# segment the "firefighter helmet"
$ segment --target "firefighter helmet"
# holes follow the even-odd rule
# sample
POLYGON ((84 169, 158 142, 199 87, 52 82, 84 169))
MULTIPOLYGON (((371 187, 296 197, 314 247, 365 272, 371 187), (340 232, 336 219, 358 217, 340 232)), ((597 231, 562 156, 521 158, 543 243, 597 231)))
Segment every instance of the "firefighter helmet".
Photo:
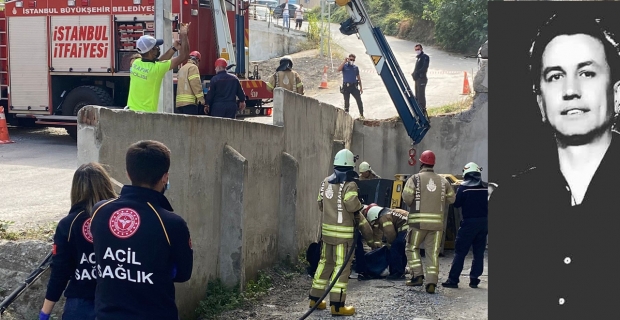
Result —
POLYGON ((379 215, 383 208, 379 206, 372 206, 368 211, 366 217, 369 223, 372 224, 379 218, 379 215))
POLYGON ((464 175, 471 172, 480 172, 482 171, 482 167, 478 166, 476 163, 472 162, 466 164, 463 169, 463 175, 464 175))
POLYGON ((372 203, 368 205, 364 205, 362 211, 362 213, 365 217, 367 214, 369 209, 371 209, 373 207, 378 205, 376 203, 372 203))
POLYGON ((359 172, 362 173, 371 170, 371 168, 368 162, 361 162, 359 166, 359 172))
POLYGON ((421 155, 419 160, 422 164, 431 165, 435 165, 435 154, 430 150, 425 150, 421 155))
POLYGON ((190 54, 190 57, 194 57, 198 59, 199 60, 201 59, 201 55, 200 52, 196 51, 192 51, 190 54))
POLYGON ((347 149, 341 149, 335 156, 333 165, 336 166, 341 166, 354 167, 355 163, 355 157, 351 151, 347 149))
POLYGON ((285 61, 289 61, 290 62, 290 66, 292 69, 293 65, 293 61, 291 57, 287 55, 288 56, 283 56, 280 60, 280 64, 285 61))
POLYGON ((222 67, 226 68, 227 66, 227 62, 226 60, 222 58, 218 58, 215 62, 215 67, 222 67))

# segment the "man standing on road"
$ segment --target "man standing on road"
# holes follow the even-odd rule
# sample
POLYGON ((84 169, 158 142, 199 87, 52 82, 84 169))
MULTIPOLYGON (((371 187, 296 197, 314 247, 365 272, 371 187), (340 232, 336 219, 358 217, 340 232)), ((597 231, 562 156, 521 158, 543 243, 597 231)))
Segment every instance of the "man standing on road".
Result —
POLYGON ((443 237, 444 225, 444 213, 446 206, 455 202, 455 194, 452 186, 446 179, 434 172, 435 155, 431 150, 427 150, 422 153, 420 158, 421 168, 419 173, 412 176, 408 179, 403 189, 402 196, 404 201, 411 209, 408 219, 409 227, 409 235, 406 250, 410 272, 413 277, 405 282, 407 286, 423 286, 425 278, 419 252, 420 245, 424 240, 426 256, 426 292, 434 293, 438 281, 439 263, 438 257, 443 237))
POLYGON ((356 58, 355 54, 351 53, 338 68, 338 72, 342 72, 343 76, 343 87, 341 91, 344 96, 344 108, 345 112, 349 113, 349 105, 350 95, 353 95, 356 101, 359 111, 361 120, 365 120, 363 113, 363 104, 361 99, 361 95, 363 92, 362 83, 358 67, 354 65, 356 58))
POLYGON ((292 70, 293 64, 292 58, 289 56, 283 56, 280 61, 280 65, 277 69, 275 73, 268 79, 267 84, 267 90, 271 92, 278 87, 297 93, 304 96, 304 90, 303 83, 300 76, 296 71, 292 70))
POLYGON ((206 97, 206 105, 204 109, 205 114, 215 117, 220 117, 225 118, 236 119, 237 110, 242 111, 246 108, 245 98, 245 94, 238 78, 234 75, 226 72, 227 62, 224 58, 218 58, 215 62, 215 67, 216 75, 211 78, 210 83, 210 87, 206 97), (236 103, 238 99, 239 104, 236 103))
POLYGON ((470 162, 463 168, 464 180, 457 190, 456 199, 453 205, 456 208, 462 208, 462 220, 456 237, 455 252, 448 280, 441 285, 450 288, 458 288, 459 278, 463 270, 464 260, 473 245, 473 260, 470 275, 470 281, 469 286, 472 288, 477 288, 480 282, 479 278, 483 271, 484 267, 484 254, 487 240, 488 228, 488 184, 481 179, 481 173, 482 169, 476 163, 470 162))
POLYGON ((141 36, 137 41, 136 46, 142 58, 134 60, 130 73, 130 85, 127 104, 129 110, 145 112, 157 112, 162 81, 166 73, 183 63, 189 58, 189 51, 188 28, 191 23, 185 24, 182 23, 179 28, 180 42, 174 44, 181 48, 173 47, 160 57, 160 47, 164 41, 160 39, 156 39, 149 35, 141 36), (179 53, 177 57, 172 58, 173 54, 178 51, 179 53))
POLYGON ((190 53, 190 58, 184 66, 180 68, 177 74, 176 111, 179 113, 194 115, 200 115, 205 104, 205 100, 198 65, 200 61, 201 55, 197 50, 190 53))
POLYGON ((531 318, 531 310, 548 319, 605 319, 617 306, 617 296, 605 294, 600 295, 579 285, 595 286, 599 277, 605 287, 616 288, 620 283, 617 277, 618 263, 596 263, 610 254, 609 244, 614 243, 620 218, 615 209, 620 158, 620 137, 614 127, 620 112, 620 59, 616 45, 618 40, 606 25, 615 23, 615 17, 601 17, 606 13, 591 13, 572 9, 555 12, 539 29, 530 50, 530 69, 533 88, 543 122, 548 130, 550 136, 537 138, 548 139, 548 153, 543 149, 535 151, 533 167, 500 184, 490 199, 491 211, 502 215, 500 224, 493 230, 503 238, 512 240, 504 243, 511 257, 520 257, 514 264, 503 264, 499 271, 498 286, 509 288, 517 293, 502 309, 502 319, 516 319, 531 318), (523 223, 533 222, 537 231, 523 234, 523 223), (521 276, 524 270, 533 270, 521 276))
POLYGON ((130 186, 123 186, 119 199, 98 202, 93 209, 90 228, 92 233, 95 258, 97 265, 97 283, 95 297, 95 311, 97 320, 136 320, 159 319, 179 319, 178 311, 175 301, 175 282, 185 282, 190 279, 193 267, 193 253, 190 235, 186 222, 174 212, 164 193, 168 189, 170 160, 170 150, 160 142, 147 140, 137 142, 130 146, 126 154, 126 171, 131 182, 130 186))
POLYGON ((282 8, 283 28, 290 28, 290 18, 289 5, 288 0, 284 0, 286 1, 281 5, 279 6, 282 8))
POLYGON ((415 83, 415 96, 419 106, 426 112, 426 102, 425 91, 428 80, 427 76, 427 72, 429 67, 430 60, 429 56, 424 53, 423 49, 421 44, 415 44, 415 50, 417 58, 414 70, 412 74, 413 79, 415 83))
POLYGON ((301 30, 302 25, 303 21, 303 4, 299 4, 299 8, 296 9, 295 14, 296 25, 295 26, 295 30, 301 30))

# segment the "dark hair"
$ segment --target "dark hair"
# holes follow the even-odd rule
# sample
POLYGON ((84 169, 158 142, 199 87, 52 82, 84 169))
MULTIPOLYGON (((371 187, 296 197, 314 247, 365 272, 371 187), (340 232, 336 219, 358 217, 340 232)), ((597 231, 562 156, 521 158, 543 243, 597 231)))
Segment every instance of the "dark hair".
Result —
POLYGON ((356 58, 356 55, 352 53, 350 53, 349 56, 350 57, 356 58))
POLYGON ((157 183, 169 169, 170 165, 170 149, 160 142, 151 140, 144 140, 135 143, 130 146, 126 154, 126 170, 133 185, 142 185, 155 186, 157 183))
POLYGON ((421 50, 422 48, 423 50, 423 46, 419 43, 417 43, 414 47, 414 48, 419 46, 421 50))
POLYGON ((574 12, 569 12, 555 13, 544 23, 533 40, 530 50, 530 61, 529 68, 534 94, 540 94, 540 81, 542 65, 542 56, 548 44, 556 37, 562 35, 566 35, 585 34, 601 41, 604 47, 606 61, 610 69, 610 85, 612 85, 620 79, 620 59, 614 34, 604 24, 601 17, 593 14, 574 12))

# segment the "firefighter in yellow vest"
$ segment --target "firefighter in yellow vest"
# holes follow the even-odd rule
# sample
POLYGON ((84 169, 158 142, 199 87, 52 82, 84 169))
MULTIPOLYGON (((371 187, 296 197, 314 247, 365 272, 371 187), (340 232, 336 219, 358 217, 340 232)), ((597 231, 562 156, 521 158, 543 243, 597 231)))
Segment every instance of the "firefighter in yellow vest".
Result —
POLYGON ((205 99, 198 66, 202 55, 197 51, 190 52, 190 58, 185 65, 180 68, 177 74, 176 113, 195 115, 199 115, 203 114, 203 110, 205 103, 205 99))
POLYGON ((422 286, 426 280, 426 292, 434 293, 438 280, 439 262, 438 258, 444 229, 444 212, 447 206, 455 202, 455 193, 453 188, 447 180, 434 172, 435 154, 429 150, 425 150, 420 157, 421 168, 419 173, 412 176, 406 182, 402 195, 404 202, 411 208, 408 216, 409 232, 406 248, 407 259, 412 277, 405 282, 407 286, 422 286), (420 244, 424 241, 425 247, 425 264, 426 278, 423 271, 419 250, 420 244))
POLYGON ((348 316, 355 314, 355 307, 345 306, 346 295, 352 259, 345 264, 345 258, 353 243, 356 224, 363 234, 371 236, 371 228, 367 221, 359 211, 364 207, 358 198, 358 188, 354 180, 359 177, 355 170, 355 158, 352 152, 347 149, 342 149, 336 155, 334 161, 334 173, 323 180, 317 200, 319 208, 322 212, 322 224, 321 229, 322 241, 321 256, 309 294, 311 308, 318 303, 317 309, 326 309, 326 301, 317 302, 329 286, 341 268, 345 268, 330 292, 331 315, 348 316))
POLYGON ((304 90, 303 83, 300 76, 296 71, 292 70, 293 64, 292 58, 289 56, 283 56, 280 61, 280 66, 277 68, 275 73, 268 79, 267 84, 267 89, 271 92, 278 87, 282 87, 282 88, 299 94, 304 96, 304 90))
POLYGON ((404 279, 406 265, 407 261, 405 253, 405 249, 406 237, 408 229, 408 212, 405 210, 385 207, 381 207, 374 203, 364 206, 362 212, 373 229, 374 230, 380 230, 385 237, 389 251, 389 269, 390 275, 386 278, 391 280, 404 279))

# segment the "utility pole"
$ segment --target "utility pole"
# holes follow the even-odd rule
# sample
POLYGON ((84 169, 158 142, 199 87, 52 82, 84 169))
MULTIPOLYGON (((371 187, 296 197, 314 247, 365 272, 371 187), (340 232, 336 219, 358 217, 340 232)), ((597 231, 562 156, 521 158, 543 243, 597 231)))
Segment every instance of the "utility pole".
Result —
POLYGON ((320 0, 321 10, 321 21, 319 34, 320 38, 320 55, 322 59, 323 57, 324 35, 324 12, 325 0, 320 0))
POLYGON ((331 50, 331 8, 332 4, 336 1, 332 0, 327 0, 328 8, 328 33, 327 31, 328 37, 328 54, 330 58, 332 66, 332 72, 334 68, 333 62, 333 58, 331 50))
MULTIPOLYGON (((169 48, 173 45, 172 32, 172 17, 171 0, 157 0, 155 3, 155 38, 164 40, 163 48, 169 48)), ((158 112, 169 113, 174 113, 173 86, 173 78, 172 71, 168 71, 164 77, 162 82, 162 86, 160 93, 158 108, 158 112)), ((167 51, 162 48, 162 52, 167 51)))

